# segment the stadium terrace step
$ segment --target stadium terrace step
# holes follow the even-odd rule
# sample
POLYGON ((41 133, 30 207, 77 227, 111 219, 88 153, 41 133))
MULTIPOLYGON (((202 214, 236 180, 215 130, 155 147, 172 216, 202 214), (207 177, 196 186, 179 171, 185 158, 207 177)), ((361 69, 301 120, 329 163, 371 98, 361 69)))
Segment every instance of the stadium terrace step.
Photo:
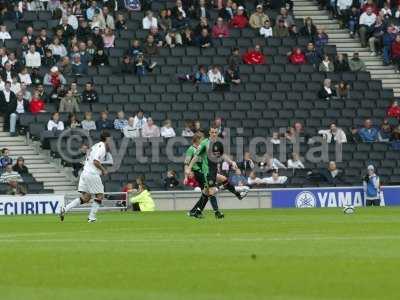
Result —
POLYGON ((368 71, 371 71, 371 78, 381 80, 384 88, 396 88, 394 91, 395 96, 400 96, 400 76, 395 73, 393 66, 385 67, 384 68, 382 58, 377 56, 371 56, 369 48, 362 48, 358 38, 355 39, 351 38, 347 29, 334 30, 333 24, 339 28, 339 22, 334 19, 330 19, 326 10, 318 10, 318 4, 312 1, 294 1, 294 17, 299 18, 309 15, 313 18, 314 22, 317 26, 324 26, 329 37, 329 45, 335 45, 338 53, 346 53, 350 58, 354 52, 358 52, 361 58, 365 63, 368 71))

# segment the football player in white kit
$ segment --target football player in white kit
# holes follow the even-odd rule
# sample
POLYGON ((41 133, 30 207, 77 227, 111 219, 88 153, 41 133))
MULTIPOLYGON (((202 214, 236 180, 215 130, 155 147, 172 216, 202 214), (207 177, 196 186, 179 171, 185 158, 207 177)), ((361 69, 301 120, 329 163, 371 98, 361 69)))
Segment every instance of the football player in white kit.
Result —
POLYGON ((91 223, 96 221, 96 214, 104 197, 104 188, 100 175, 107 175, 107 171, 102 164, 106 160, 107 152, 107 146, 110 136, 109 132, 105 131, 101 133, 101 141, 92 146, 88 154, 87 154, 82 173, 81 173, 78 187, 78 191, 82 194, 80 197, 75 199, 65 206, 61 208, 60 214, 59 216, 61 221, 64 221, 65 215, 69 210, 82 204, 87 203, 91 200, 92 195, 96 195, 93 201, 88 218, 88 222, 91 223))

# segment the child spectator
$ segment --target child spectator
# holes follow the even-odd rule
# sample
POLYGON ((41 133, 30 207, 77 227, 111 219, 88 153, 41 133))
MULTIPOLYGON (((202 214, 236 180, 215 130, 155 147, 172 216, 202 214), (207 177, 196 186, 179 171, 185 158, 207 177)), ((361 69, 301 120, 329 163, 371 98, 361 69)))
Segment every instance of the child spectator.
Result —
POLYGON ((90 131, 91 130, 96 130, 96 125, 94 120, 92 120, 92 113, 90 112, 85 112, 84 119, 81 123, 82 127, 82 129, 90 131))
POLYGON ((264 24, 259 30, 260 35, 264 37, 265 38, 273 37, 273 28, 271 26, 270 20, 265 20, 264 24))
POLYGON ((228 27, 224 22, 223 18, 219 17, 216 22, 212 29, 212 37, 215 38, 222 38, 229 37, 230 32, 228 27))
POLYGON ((147 121, 143 128, 142 132, 142 136, 146 138, 153 138, 160 137, 160 130, 158 126, 154 124, 153 119, 149 117, 148 119, 147 117, 147 121))
POLYGON ((196 179, 193 172, 190 172, 188 176, 185 179, 183 183, 184 185, 193 189, 197 191, 201 191, 199 184, 196 179))
POLYGON ((231 27, 236 28, 242 29, 248 26, 248 20, 245 14, 244 8, 243 6, 239 6, 236 13, 233 17, 230 22, 231 27))
POLYGON ((41 98, 38 91, 36 90, 34 93, 32 98, 30 102, 29 103, 29 111, 34 114, 42 112, 45 112, 45 103, 43 99, 41 99, 41 98))
POLYGON ((167 190, 174 189, 179 185, 179 181, 176 178, 176 172, 173 170, 171 170, 167 172, 167 176, 164 180, 164 189, 167 190))
POLYGON ((176 134, 173 128, 172 129, 172 124, 171 120, 167 119, 164 123, 164 125, 161 129, 161 136, 165 138, 169 138, 177 136, 176 135, 176 134))
POLYGON ((287 164, 287 168, 290 169, 304 169, 305 167, 301 160, 300 159, 299 154, 293 151, 292 156, 288 161, 287 164))
POLYGON ((387 110, 387 116, 395 118, 400 119, 400 107, 397 100, 395 100, 387 110))
POLYGON ((60 116, 58 112, 53 112, 51 118, 48 122, 47 127, 48 132, 49 131, 55 132, 59 131, 63 131, 64 129, 64 123, 60 120, 60 116))
POLYGON ((297 65, 305 64, 306 63, 306 59, 305 55, 300 48, 296 47, 296 49, 295 47, 291 53, 289 53, 288 58, 291 63, 297 65))
POLYGON ((118 130, 122 130, 121 131, 128 125, 128 121, 125 119, 125 115, 123 111, 119 111, 117 115, 117 117, 114 121, 114 129, 118 130))
POLYGON ((265 57, 261 50, 261 46, 257 44, 254 49, 249 49, 243 56, 243 60, 245 64, 265 64, 266 62, 265 57))

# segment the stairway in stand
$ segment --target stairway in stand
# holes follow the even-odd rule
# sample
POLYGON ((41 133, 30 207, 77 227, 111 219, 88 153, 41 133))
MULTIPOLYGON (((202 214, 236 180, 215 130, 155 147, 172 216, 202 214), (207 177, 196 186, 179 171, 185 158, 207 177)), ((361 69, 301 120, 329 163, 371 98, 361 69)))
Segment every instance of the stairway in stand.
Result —
POLYGON ((62 194, 76 192, 76 186, 66 174, 63 169, 53 162, 50 162, 49 157, 46 153, 42 153, 36 145, 23 136, 11 137, 9 133, 3 131, 4 118, 0 118, 0 148, 9 148, 11 156, 15 162, 18 157, 23 156, 29 171, 38 182, 43 182, 44 186, 44 189, 51 189, 57 194, 62 194))
POLYGON ((367 71, 370 72, 372 79, 381 80, 383 84, 383 88, 392 89, 396 97, 400 97, 400 74, 396 74, 393 66, 383 66, 383 59, 379 56, 371 56, 369 48, 364 48, 362 47, 358 38, 351 38, 348 29, 340 29, 338 20, 330 18, 327 10, 319 10, 318 5, 315 1, 301 0, 294 0, 294 16, 300 19, 308 16, 312 18, 316 26, 325 28, 327 33, 329 36, 329 45, 336 45, 338 53, 347 53, 350 59, 354 52, 358 52, 361 58, 365 63, 367 67, 367 71))

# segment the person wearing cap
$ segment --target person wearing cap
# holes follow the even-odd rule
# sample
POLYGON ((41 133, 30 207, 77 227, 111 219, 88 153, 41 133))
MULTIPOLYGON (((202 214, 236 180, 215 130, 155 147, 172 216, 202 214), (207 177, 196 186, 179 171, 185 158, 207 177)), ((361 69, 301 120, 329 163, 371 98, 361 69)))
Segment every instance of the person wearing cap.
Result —
POLYGON ((65 77, 61 74, 59 72, 58 67, 54 66, 50 69, 50 73, 46 73, 46 74, 43 80, 43 84, 46 85, 51 86, 55 89, 56 89, 62 85, 64 85, 67 83, 65 77))
POLYGON ((367 176, 366 174, 363 180, 363 185, 365 204, 367 206, 380 206, 381 201, 380 196, 380 189, 381 187, 380 180, 379 176, 375 173, 375 169, 373 165, 369 165, 367 168, 367 176))
POLYGON ((264 25, 267 20, 270 21, 270 19, 263 11, 263 6, 260 4, 258 4, 256 8, 256 10, 250 17, 249 22, 250 26, 254 29, 259 29, 264 25))
POLYGON ((248 20, 245 14, 244 8, 243 6, 239 6, 237 12, 230 22, 231 27, 236 28, 242 29, 248 26, 248 20))

